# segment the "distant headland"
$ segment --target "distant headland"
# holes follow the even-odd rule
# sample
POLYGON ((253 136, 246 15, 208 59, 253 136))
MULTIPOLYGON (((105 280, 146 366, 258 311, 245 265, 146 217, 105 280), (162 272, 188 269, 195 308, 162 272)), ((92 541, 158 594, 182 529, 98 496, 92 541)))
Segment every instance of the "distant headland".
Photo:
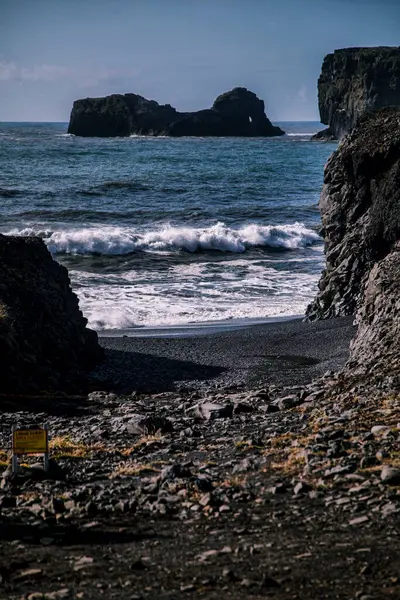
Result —
POLYGON ((258 98, 256 94, 242 87, 237 87, 217 97, 211 108, 194 112, 179 112, 169 104, 163 105, 135 94, 115 94, 100 98, 89 98, 76 100, 72 108, 68 130, 71 134, 87 137, 109 137, 137 135, 182 137, 183 136, 211 136, 268 137, 284 135, 284 131, 270 122, 265 113, 264 101, 258 98))

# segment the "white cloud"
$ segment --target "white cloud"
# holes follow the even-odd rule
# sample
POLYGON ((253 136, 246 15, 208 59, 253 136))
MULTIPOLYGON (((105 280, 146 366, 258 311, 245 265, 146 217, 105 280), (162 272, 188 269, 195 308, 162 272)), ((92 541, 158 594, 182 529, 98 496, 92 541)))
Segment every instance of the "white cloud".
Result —
POLYGON ((21 67, 14 62, 0 61, 0 81, 31 81, 36 82, 41 81, 45 81, 49 82, 72 76, 75 74, 73 70, 66 67, 45 64, 41 65, 36 65, 32 67, 21 67))
POLYGON ((134 67, 122 69, 109 68, 97 69, 73 69, 67 67, 47 64, 37 65, 30 67, 21 66, 12 61, 0 60, 0 82, 54 82, 62 80, 70 80, 80 87, 87 88, 92 88, 106 83, 121 84, 128 83, 134 78, 139 76, 143 71, 139 68, 134 67))

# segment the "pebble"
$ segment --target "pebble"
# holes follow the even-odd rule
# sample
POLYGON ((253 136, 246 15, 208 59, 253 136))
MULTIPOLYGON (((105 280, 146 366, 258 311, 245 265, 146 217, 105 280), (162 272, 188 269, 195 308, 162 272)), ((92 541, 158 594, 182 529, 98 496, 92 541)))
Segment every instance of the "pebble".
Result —
POLYGON ((381 479, 383 483, 390 485, 396 486, 400 486, 400 468, 391 467, 390 465, 384 465, 381 471, 381 479))
POLYGON ((20 581, 39 578, 43 576, 43 571, 44 570, 40 569, 30 568, 32 569, 27 569, 20 572, 15 576, 15 579, 20 581))
POLYGON ((365 515, 366 516, 363 516, 357 517, 349 521, 349 525, 360 525, 369 521, 369 517, 365 515))
POLYGON ((209 402, 202 402, 204 403, 199 403, 186 409, 185 414, 188 416, 198 420, 208 420, 229 418, 232 417, 234 408, 233 404, 229 404, 221 405, 215 403, 209 402))
POLYGON ((375 436, 385 435, 391 431, 391 427, 383 425, 376 425, 371 428, 371 434, 373 434, 375 436))

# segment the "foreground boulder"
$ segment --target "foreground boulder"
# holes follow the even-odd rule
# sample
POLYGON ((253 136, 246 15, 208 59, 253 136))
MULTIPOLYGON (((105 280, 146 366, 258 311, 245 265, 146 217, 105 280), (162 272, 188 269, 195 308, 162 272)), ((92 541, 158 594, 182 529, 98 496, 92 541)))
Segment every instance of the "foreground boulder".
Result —
POLYGON ((79 309, 77 298, 71 289, 67 269, 53 260, 43 241, 38 238, 27 238, 0 235, 0 347, 1 367, 0 392, 14 393, 31 392, 43 390, 77 389, 82 383, 85 371, 93 366, 102 356, 96 333, 86 328, 87 321, 79 309))
POLYGON ((358 125, 331 156, 325 168, 323 189, 320 200, 320 206, 325 242, 326 266, 319 283, 319 294, 306 311, 309 320, 355 314, 363 302, 365 285, 374 265, 392 253, 400 237, 400 106, 380 110, 362 117, 358 125))
POLYGON ((244 88, 238 87, 218 97, 215 101, 212 108, 195 112, 181 113, 169 105, 160 105, 156 102, 135 94, 116 94, 102 98, 88 98, 75 101, 72 110, 68 129, 69 133, 79 136, 91 136, 108 137, 137 135, 162 136, 251 136, 277 136, 285 134, 279 127, 274 127, 266 116, 264 104, 254 93, 244 88))
POLYGON ((337 50, 325 57, 318 83, 318 93, 320 117, 321 122, 328 125, 328 129, 315 135, 315 139, 340 139, 352 130, 360 116, 375 109, 395 105, 400 105, 400 47, 375 47, 373 48, 349 48, 337 50))

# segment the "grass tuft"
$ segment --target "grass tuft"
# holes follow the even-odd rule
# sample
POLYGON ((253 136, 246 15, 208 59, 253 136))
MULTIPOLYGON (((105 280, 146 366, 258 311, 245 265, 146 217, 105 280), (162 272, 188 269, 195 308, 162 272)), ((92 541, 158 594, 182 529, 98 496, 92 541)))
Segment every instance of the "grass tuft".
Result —
POLYGON ((112 451, 101 443, 90 444, 86 444, 82 442, 77 442, 71 439, 70 436, 56 436, 49 441, 49 449, 51 452, 53 458, 87 458, 96 452, 109 452, 112 451))
POLYGON ((162 439, 162 435, 158 432, 154 434, 142 436, 135 444, 121 451, 122 456, 129 456, 136 451, 144 447, 157 443, 162 439))
POLYGON ((122 465, 120 465, 108 476, 111 478, 130 476, 138 476, 148 474, 156 474, 160 471, 152 465, 148 464, 140 464, 136 462, 130 461, 122 465))

